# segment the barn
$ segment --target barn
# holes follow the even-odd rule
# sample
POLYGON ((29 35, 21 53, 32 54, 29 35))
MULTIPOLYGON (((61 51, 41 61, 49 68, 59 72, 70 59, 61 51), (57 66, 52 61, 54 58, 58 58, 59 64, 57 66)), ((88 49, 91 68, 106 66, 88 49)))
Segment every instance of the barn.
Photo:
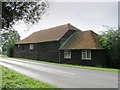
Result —
POLYGON ((34 59, 44 61, 48 61, 52 62, 61 63, 75 64, 82 65, 99 66, 104 65, 105 61, 105 51, 101 46, 98 39, 99 35, 92 31, 93 30, 82 31, 75 27, 69 23, 67 24, 66 24, 58 26, 44 30, 41 30, 33 33, 29 36, 24 39, 19 41, 15 44, 13 56, 19 58, 23 58, 34 59))

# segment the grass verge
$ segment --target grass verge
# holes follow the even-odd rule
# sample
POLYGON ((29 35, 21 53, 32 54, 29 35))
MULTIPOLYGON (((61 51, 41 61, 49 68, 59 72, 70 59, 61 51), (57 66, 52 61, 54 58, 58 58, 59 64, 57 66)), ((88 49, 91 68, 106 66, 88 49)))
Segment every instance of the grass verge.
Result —
POLYGON ((96 67, 88 66, 84 66, 72 65, 62 64, 62 66, 73 67, 74 68, 78 68, 90 70, 95 70, 100 71, 113 72, 118 73, 118 69, 108 68, 96 67))
POLYGON ((0 57, 3 58, 10 58, 8 56, 0 54, 0 57))
POLYGON ((0 69, 2 69, 2 87, 3 89, 14 88, 53 88, 52 90, 54 90, 54 89, 54 87, 45 83, 35 80, 33 80, 33 79, 21 74, 14 71, 6 68, 7 67, 0 66, 0 69))
MULTIPOLYGON (((89 70, 93 70, 102 71, 111 72, 118 73, 118 70, 120 69, 108 68, 96 67, 88 66, 74 65, 66 64, 62 64, 50 62, 41 61, 28 59, 20 58, 12 58, 18 60, 23 60, 35 62, 47 64, 52 64, 62 66, 76 68, 85 69, 89 70)), ((1 57, 6 58, 6 57, 9 58, 7 56, 1 55, 0 56, 0 57, 3 56, 1 57)))

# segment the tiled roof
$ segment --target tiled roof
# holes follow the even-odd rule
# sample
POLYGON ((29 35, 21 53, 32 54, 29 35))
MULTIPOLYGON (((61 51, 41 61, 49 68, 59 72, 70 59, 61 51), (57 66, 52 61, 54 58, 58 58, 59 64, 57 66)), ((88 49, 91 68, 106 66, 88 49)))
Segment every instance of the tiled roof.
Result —
POLYGON ((80 30, 70 24, 68 23, 69 24, 62 25, 48 29, 39 31, 37 32, 32 33, 31 35, 24 39, 17 42, 16 44, 20 44, 33 43, 48 42, 52 41, 56 41, 60 40, 63 35, 69 30, 80 30))
POLYGON ((86 31, 80 32, 79 31, 74 33, 60 48, 60 50, 64 50, 69 49, 67 50, 71 49, 69 50, 74 49, 103 49, 100 44, 98 38, 99 35, 94 32, 90 30, 86 31))

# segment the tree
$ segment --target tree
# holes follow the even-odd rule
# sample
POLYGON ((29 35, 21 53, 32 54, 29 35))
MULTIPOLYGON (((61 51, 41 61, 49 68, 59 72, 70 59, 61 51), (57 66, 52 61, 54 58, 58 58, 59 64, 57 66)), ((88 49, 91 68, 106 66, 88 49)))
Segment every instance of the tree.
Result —
POLYGON ((100 40, 101 44, 107 51, 107 62, 109 62, 109 65, 107 66, 112 67, 119 68, 120 66, 119 62, 120 63, 119 57, 120 59, 120 52, 119 54, 120 48, 120 31, 119 30, 120 28, 116 29, 117 28, 111 28, 107 26, 105 26, 107 29, 107 31, 103 32, 101 36, 102 36, 100 40))
MULTIPOLYGON (((23 20, 25 23, 30 24, 30 23, 33 24, 36 22, 38 22, 41 18, 41 17, 46 11, 49 6, 49 5, 48 1, 44 0, 39 0, 35 2, 27 2, 27 0, 23 0, 24 1, 23 3, 22 0, 21 0, 21 2, 6 2, 2 2, 2 17, 0 18, 0 22, 2 19, 2 28, 6 29, 4 30, 9 30, 11 29, 13 24, 15 24, 16 21, 23 20)), ((4 0, 3 0, 1 1, 6 1, 4 0)))
POLYGON ((3 32, 1 35, 1 42, 0 42, 2 49, 2 53, 9 56, 12 56, 13 52, 12 50, 16 41, 20 40, 20 37, 17 31, 13 30, 9 30, 11 31, 3 32))

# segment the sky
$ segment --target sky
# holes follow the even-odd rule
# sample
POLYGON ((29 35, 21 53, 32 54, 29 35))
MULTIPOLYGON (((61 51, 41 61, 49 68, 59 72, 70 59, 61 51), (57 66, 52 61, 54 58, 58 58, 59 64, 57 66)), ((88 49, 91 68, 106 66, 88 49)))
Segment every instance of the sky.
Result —
POLYGON ((65 1, 61 0, 52 0, 51 4, 50 2, 50 7, 47 11, 45 15, 43 15, 41 20, 37 23, 36 24, 31 26, 31 27, 28 32, 27 30, 27 26, 21 21, 22 22, 17 22, 14 26, 14 27, 18 32, 20 34, 21 38, 22 39, 28 36, 32 33, 36 31, 42 30, 57 26, 62 25, 68 23, 69 23, 74 26, 80 29, 81 30, 85 31, 86 30, 92 30, 97 33, 100 34, 101 32, 106 30, 107 29, 102 26, 105 25, 112 27, 118 27, 118 4, 117 0, 109 0, 109 2, 106 0, 106 2, 96 2, 99 0, 91 0, 94 2, 89 2, 86 0, 84 2, 79 0, 69 0, 69 2, 64 0, 65 1), (115 2, 112 2, 113 1, 115 2))

